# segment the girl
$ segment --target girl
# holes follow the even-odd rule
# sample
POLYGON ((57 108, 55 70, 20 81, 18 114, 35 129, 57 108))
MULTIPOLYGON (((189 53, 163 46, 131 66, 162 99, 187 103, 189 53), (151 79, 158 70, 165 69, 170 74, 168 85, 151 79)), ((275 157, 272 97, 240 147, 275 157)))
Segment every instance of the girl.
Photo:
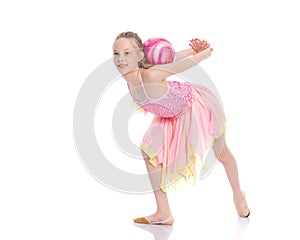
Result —
POLYGON ((178 52, 175 61, 163 62, 165 64, 150 64, 146 62, 142 41, 136 33, 130 32, 123 32, 117 36, 113 44, 114 64, 127 82, 128 88, 134 100, 145 110, 154 114, 153 122, 145 135, 141 144, 141 151, 145 162, 156 200, 157 210, 154 214, 144 217, 134 219, 134 223, 172 225, 174 221, 169 205, 166 192, 169 186, 175 186, 182 178, 188 181, 195 180, 196 157, 202 158, 211 146, 215 156, 223 165, 232 189, 235 206, 240 217, 248 217, 250 213, 243 193, 240 188, 236 161, 226 144, 224 134, 225 117, 221 107, 215 96, 207 89, 200 85, 187 82, 166 81, 167 77, 184 71, 196 65, 211 55, 212 50, 209 43, 195 39, 190 41, 191 48, 178 52))

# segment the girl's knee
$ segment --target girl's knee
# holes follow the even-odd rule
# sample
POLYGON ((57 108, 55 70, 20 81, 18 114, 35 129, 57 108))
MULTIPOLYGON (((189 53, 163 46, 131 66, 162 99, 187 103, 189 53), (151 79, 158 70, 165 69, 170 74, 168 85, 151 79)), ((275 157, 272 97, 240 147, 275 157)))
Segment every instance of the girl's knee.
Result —
POLYGON ((140 151, 141 150, 142 155, 144 159, 145 160, 149 160, 149 156, 145 153, 143 149, 141 147, 140 151))
POLYGON ((217 158, 219 162, 223 163, 221 164, 225 163, 226 159, 221 153, 217 158))
POLYGON ((216 150, 215 151, 215 155, 219 162, 223 163, 227 160, 228 156, 229 152, 230 153, 228 148, 226 144, 224 143, 226 142, 224 142, 221 147, 220 147, 216 150))

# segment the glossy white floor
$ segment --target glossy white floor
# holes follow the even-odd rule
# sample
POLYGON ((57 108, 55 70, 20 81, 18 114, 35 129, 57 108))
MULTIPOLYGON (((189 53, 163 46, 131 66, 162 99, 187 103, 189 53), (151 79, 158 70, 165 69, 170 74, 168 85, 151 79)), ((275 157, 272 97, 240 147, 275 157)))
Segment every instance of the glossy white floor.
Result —
MULTIPOLYGON (((251 208, 251 216, 247 219, 237 217, 231 198, 230 190, 227 185, 226 178, 223 173, 221 166, 217 166, 214 173, 204 181, 199 183, 196 187, 187 187, 186 189, 175 192, 169 194, 175 222, 172 227, 166 226, 154 226, 135 224, 131 222, 131 218, 150 213, 154 210, 154 199, 150 195, 138 196, 131 196, 116 194, 115 199, 111 199, 113 206, 110 204, 109 210, 105 210, 103 216, 98 209, 99 218, 92 223, 96 229, 91 229, 95 234, 98 227, 99 231, 99 237, 103 236, 107 239, 114 239, 118 238, 129 239, 155 239, 159 240, 174 239, 270 239, 274 238, 293 239, 297 239, 300 235, 295 225, 298 221, 299 207, 297 203, 300 196, 296 196, 294 190, 284 190, 282 178, 279 182, 275 179, 261 179, 258 172, 256 178, 250 181, 247 187, 247 197, 249 205, 251 208)), ((108 209, 104 205, 100 209, 108 209)))
MULTIPOLYGON (((181 190, 170 192, 169 197, 175 220, 173 227, 164 226, 134 225, 132 218, 152 213, 154 209, 154 200, 152 195, 128 195, 107 189, 93 179, 76 160, 75 154, 72 161, 76 163, 68 166, 64 164, 52 164, 49 157, 47 166, 40 165, 39 172, 33 171, 22 180, 6 175, 7 184, 1 183, 2 195, 1 200, 1 239, 87 239, 122 239, 127 240, 154 239, 158 240, 175 239, 271 239, 275 238, 288 239, 298 239, 300 235, 297 227, 299 212, 299 195, 296 195, 297 178, 292 171, 280 177, 280 167, 267 168, 268 176, 259 170, 254 174, 244 174, 243 180, 251 213, 250 219, 242 219, 237 217, 231 198, 230 190, 222 167, 218 165, 210 176, 193 187, 189 186, 181 190), (72 173, 66 177, 66 171, 72 173)), ((16 176, 20 175, 25 164, 15 170, 16 176)))

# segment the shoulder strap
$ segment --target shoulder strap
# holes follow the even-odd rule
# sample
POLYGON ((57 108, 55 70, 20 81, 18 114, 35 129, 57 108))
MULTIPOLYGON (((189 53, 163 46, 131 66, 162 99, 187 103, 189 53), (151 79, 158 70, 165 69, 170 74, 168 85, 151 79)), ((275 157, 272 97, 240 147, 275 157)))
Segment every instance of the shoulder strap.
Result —
POLYGON ((141 83, 142 88, 147 99, 148 98, 149 100, 149 97, 145 89, 143 81, 141 75, 140 70, 138 70, 138 76, 141 83))

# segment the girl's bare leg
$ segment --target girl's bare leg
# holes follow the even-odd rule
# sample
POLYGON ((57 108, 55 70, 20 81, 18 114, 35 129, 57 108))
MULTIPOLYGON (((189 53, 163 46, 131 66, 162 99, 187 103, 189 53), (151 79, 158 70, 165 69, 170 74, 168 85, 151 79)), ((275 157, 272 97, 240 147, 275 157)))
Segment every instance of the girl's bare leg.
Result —
MULTIPOLYGON (((144 158, 152 187, 154 192, 157 208, 156 212, 155 213, 151 215, 146 217, 149 221, 154 222, 152 221, 158 222, 162 221, 172 216, 167 196, 168 195, 164 192, 163 192, 160 186, 162 167, 163 166, 159 165, 155 167, 149 162, 149 158, 147 154, 145 154, 142 150, 142 154, 144 158)), ((172 224, 173 220, 171 221, 164 224, 172 224)))
MULTIPOLYGON (((237 164, 235 159, 233 155, 230 151, 225 142, 224 140, 222 143, 222 149, 219 155, 218 156, 218 160, 222 163, 224 167, 230 184, 233 192, 233 197, 236 208, 239 215, 239 216, 243 217, 247 217, 248 216, 250 212, 246 202, 245 197, 240 187, 239 177, 238 172, 237 164)), ((218 149, 220 149, 220 146, 218 146, 218 149)))

